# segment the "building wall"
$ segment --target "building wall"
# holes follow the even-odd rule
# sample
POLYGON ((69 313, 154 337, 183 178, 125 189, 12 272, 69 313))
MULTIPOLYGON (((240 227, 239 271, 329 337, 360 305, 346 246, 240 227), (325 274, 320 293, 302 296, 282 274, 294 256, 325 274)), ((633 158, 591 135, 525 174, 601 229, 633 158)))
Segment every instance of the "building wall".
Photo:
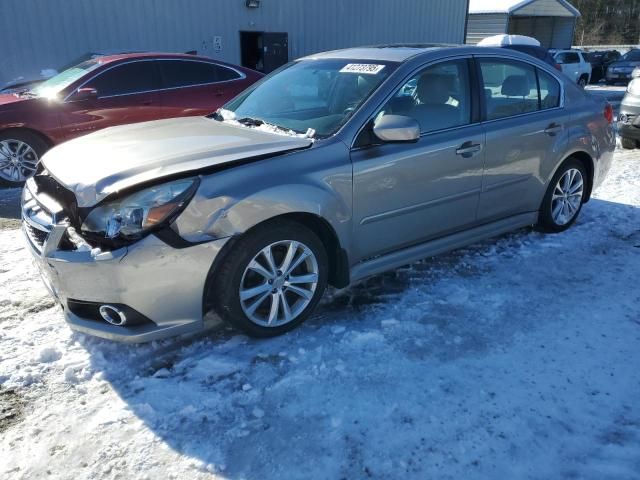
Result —
POLYGON ((513 34, 525 35, 536 38, 544 47, 551 48, 570 48, 572 43, 573 31, 575 22, 575 18, 571 17, 544 17, 534 16, 530 17, 514 16, 509 19, 508 33, 513 34))
POLYGON ((0 31, 5 32, 0 47, 0 86, 22 75, 31 78, 45 68, 56 68, 87 52, 120 51, 182 51, 195 50, 199 53, 235 63, 240 63, 239 30, 287 32, 289 36, 289 59, 320 51, 359 45, 404 42, 428 42, 463 43, 468 0, 261 0, 259 9, 248 9, 244 0, 0 0, 0 31), (220 40, 221 49, 216 49, 216 40, 220 40))
POLYGON ((572 17, 575 15, 565 7, 562 3, 557 0, 538 0, 512 12, 512 14, 520 16, 534 16, 557 17, 561 16, 568 17, 572 17))
POLYGON ((468 22, 466 39, 466 43, 475 45, 484 38, 494 35, 503 34, 507 33, 508 18, 507 14, 470 14, 468 18, 468 22))

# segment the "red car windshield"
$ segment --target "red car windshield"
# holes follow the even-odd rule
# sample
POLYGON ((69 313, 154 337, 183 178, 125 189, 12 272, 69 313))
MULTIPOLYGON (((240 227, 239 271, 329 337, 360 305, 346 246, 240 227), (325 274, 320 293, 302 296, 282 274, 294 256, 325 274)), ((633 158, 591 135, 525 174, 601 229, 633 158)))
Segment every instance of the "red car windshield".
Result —
POLYGON ((35 87, 32 91, 38 96, 52 98, 57 96, 64 89, 101 65, 97 60, 88 60, 66 70, 56 75, 35 87))

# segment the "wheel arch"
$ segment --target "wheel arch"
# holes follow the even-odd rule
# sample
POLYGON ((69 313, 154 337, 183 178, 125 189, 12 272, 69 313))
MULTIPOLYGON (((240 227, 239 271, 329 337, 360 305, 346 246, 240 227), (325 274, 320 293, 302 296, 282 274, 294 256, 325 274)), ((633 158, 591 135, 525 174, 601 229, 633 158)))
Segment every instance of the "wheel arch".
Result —
POLYGON ((224 263, 227 257, 234 248, 239 238, 250 234, 258 228, 275 222, 286 221, 297 223, 310 229, 320 239, 326 250, 329 263, 329 274, 328 283, 337 288, 343 288, 350 284, 350 273, 348 253, 341 243, 337 232, 327 220, 316 214, 303 211, 296 211, 273 216, 254 225, 246 231, 230 238, 216 257, 209 270, 203 292, 203 314, 212 309, 212 290, 211 286, 220 268, 224 263))
POLYGON ((36 136, 40 138, 43 142, 47 144, 48 148, 52 148, 55 144, 53 140, 45 134, 38 130, 29 127, 23 126, 10 126, 12 127, 0 128, 0 135, 4 135, 8 132, 25 132, 36 136))
POLYGON ((582 163, 587 173, 587 181, 585 203, 590 200, 593 187, 595 171, 595 166, 593 158, 590 154, 583 150, 577 150, 568 154, 557 164, 556 168, 551 171, 547 179, 547 188, 558 170, 568 159, 576 159, 582 163))

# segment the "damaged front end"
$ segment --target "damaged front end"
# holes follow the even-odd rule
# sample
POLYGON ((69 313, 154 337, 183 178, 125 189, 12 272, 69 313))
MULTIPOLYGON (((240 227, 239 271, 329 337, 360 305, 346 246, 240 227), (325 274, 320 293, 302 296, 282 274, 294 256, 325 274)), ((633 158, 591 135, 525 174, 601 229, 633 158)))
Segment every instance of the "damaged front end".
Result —
MULTIPOLYGON (((61 304, 67 321, 74 330, 109 339, 132 342, 143 342, 204 329, 202 305, 203 290, 210 267, 226 240, 218 240, 177 250, 148 231, 138 233, 127 238, 120 235, 122 230, 112 225, 109 232, 84 232, 83 227, 91 213, 78 207, 73 194, 44 171, 39 172, 26 183, 22 197, 22 211, 23 229, 28 245, 45 284, 51 293, 61 304)), ((133 227, 125 222, 125 226, 125 234, 133 227)), ((165 208, 164 213, 176 213, 165 208)))

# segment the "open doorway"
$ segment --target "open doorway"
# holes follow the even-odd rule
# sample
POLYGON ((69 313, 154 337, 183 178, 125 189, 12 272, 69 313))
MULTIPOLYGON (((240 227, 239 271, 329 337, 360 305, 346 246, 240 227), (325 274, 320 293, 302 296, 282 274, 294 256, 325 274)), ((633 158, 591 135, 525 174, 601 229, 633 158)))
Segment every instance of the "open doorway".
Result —
POLYGON ((268 32, 240 31, 241 65, 267 74, 288 62, 288 33, 282 33, 268 32))

